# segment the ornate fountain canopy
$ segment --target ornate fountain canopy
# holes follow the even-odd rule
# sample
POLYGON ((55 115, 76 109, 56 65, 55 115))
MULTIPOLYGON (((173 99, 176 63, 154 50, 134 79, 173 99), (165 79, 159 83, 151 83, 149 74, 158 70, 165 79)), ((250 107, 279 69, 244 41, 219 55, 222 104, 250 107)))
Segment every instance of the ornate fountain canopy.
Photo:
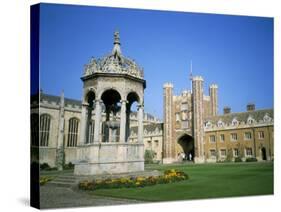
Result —
POLYGON ((97 73, 120 74, 128 75, 139 79, 143 79, 144 78, 143 73, 143 69, 138 66, 135 61, 125 57, 122 55, 120 45, 121 47, 119 33, 117 30, 114 34, 114 46, 112 51, 111 54, 99 59, 94 59, 96 58, 92 57, 89 63, 85 65, 84 72, 82 78, 87 77, 93 75, 97 73))

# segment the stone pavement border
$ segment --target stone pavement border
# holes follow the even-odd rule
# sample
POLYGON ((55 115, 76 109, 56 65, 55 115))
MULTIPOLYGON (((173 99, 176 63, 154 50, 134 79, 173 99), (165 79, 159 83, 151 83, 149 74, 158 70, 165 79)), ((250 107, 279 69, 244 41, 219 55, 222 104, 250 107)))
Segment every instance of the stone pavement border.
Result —
POLYGON ((47 184, 40 187, 40 209, 59 208, 76 207, 99 206, 104 206, 115 205, 128 204, 145 203, 142 201, 127 199, 115 198, 99 196, 91 195, 85 192, 74 189, 62 187, 52 186, 47 184))

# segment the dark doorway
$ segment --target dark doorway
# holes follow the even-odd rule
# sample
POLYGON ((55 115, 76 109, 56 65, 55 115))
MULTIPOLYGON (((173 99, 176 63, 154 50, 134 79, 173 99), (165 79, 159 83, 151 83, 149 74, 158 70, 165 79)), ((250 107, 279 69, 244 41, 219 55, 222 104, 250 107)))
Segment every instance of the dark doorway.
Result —
POLYGON ((262 160, 267 160, 266 151, 266 150, 263 146, 262 151, 262 160))
POLYGON ((182 148, 185 155, 184 160, 190 161, 194 161, 194 141, 193 137, 187 134, 185 134, 181 136, 178 140, 178 144, 180 144, 182 148))

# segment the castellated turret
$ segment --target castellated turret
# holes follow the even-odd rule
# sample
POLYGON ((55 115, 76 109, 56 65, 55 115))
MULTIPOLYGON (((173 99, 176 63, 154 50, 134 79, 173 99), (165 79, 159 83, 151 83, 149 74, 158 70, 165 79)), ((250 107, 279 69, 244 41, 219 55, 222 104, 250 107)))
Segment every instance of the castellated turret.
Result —
POLYGON ((164 108, 163 114, 164 122, 164 139, 165 143, 163 145, 163 163, 172 163, 174 159, 175 155, 175 145, 173 145, 173 96, 173 84, 171 83, 165 83, 163 87, 164 91, 163 92, 164 100, 163 98, 164 108))
POLYGON ((204 147, 203 143, 204 135, 203 112, 203 85, 204 79, 200 76, 194 76, 192 79, 193 107, 193 129, 194 145, 195 149, 194 150, 195 154, 194 161, 196 163, 203 163, 205 162, 204 157, 204 147))
POLYGON ((216 116, 218 113, 218 85, 216 84, 211 84, 209 88, 210 101, 211 109, 211 116, 216 116))

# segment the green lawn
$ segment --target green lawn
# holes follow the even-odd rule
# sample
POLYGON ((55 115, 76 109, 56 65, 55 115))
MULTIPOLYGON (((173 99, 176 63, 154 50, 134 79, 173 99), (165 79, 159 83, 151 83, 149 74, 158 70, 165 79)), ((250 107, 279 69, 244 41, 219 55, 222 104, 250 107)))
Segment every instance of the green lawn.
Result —
POLYGON ((167 184, 161 184, 153 186, 149 186, 142 188, 103 189, 90 192, 91 194, 140 200, 151 201, 158 201, 181 200, 193 199, 210 198, 226 197, 273 194, 273 163, 269 162, 270 163, 240 163, 218 164, 207 164, 195 165, 191 164, 173 165, 159 165, 147 166, 146 169, 153 169, 164 170, 173 168, 184 171, 190 176, 190 180, 167 184))

